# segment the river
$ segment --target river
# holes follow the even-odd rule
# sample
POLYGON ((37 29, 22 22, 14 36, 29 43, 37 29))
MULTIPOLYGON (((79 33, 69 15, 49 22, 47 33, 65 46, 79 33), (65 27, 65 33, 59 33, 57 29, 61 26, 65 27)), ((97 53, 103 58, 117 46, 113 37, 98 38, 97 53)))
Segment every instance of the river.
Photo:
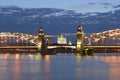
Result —
POLYGON ((12 54, 6 53, 2 54, 1 52, 0 57, 0 80, 119 80, 120 78, 120 74, 119 76, 120 70, 120 53, 98 53, 93 55, 95 56, 81 56, 73 54, 64 54, 50 55, 42 56, 39 54, 27 54, 21 53, 23 54, 18 53, 12 54))

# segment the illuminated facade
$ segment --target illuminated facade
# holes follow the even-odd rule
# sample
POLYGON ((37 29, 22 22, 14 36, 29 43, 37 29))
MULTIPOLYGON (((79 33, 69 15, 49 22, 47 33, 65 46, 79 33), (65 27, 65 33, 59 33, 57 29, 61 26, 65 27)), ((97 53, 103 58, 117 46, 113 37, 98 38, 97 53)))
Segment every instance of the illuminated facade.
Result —
POLYGON ((72 42, 70 41, 69 40, 68 45, 72 45, 72 42))
POLYGON ((67 44, 67 40, 65 35, 64 34, 60 34, 57 39, 57 44, 67 44))
POLYGON ((77 43, 76 47, 76 51, 81 54, 82 54, 82 46, 84 39, 84 33, 82 29, 82 28, 81 24, 80 26, 78 26, 77 32, 77 36, 76 45, 77 43))
POLYGON ((44 31, 42 27, 41 26, 38 32, 38 50, 42 51, 46 51, 46 44, 44 36, 44 31))

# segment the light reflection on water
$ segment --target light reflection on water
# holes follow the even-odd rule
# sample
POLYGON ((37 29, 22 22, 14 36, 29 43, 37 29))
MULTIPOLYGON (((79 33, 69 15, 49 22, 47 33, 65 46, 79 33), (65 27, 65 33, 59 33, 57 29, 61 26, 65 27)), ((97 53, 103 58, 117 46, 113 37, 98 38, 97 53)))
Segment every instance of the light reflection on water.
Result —
POLYGON ((5 54, 0 54, 0 80, 119 80, 120 78, 119 74, 120 68, 120 56, 96 56, 98 55, 92 56, 81 56, 72 54, 72 55, 63 54, 61 55, 50 55, 42 56, 39 54, 16 54, 11 54, 7 53, 5 54))

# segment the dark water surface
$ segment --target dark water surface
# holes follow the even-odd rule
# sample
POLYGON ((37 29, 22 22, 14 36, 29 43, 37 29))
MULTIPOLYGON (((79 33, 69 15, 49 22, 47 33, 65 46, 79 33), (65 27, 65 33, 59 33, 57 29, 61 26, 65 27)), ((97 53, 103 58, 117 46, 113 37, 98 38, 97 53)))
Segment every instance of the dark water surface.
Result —
POLYGON ((38 54, 35 55, 31 54, 11 54, 5 53, 7 54, 0 54, 0 80, 119 80, 120 78, 120 56, 112 55, 114 56, 108 56, 104 55, 102 56, 99 54, 92 56, 86 56, 82 57, 77 55, 71 54, 66 54, 60 55, 62 54, 54 55, 50 55, 42 56, 38 54))

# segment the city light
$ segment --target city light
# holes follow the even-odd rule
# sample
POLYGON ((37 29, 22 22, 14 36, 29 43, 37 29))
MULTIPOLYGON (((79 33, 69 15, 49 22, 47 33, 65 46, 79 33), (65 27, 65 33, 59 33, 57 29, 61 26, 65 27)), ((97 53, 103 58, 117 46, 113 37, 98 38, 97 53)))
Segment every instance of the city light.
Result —
POLYGON ((73 45, 71 41, 68 42, 68 45, 67 43, 67 39, 66 35, 68 35, 71 33, 64 35, 66 34, 62 34, 58 35, 57 39, 57 43, 51 43, 51 37, 52 39, 54 35, 45 35, 44 31, 43 29, 38 31, 38 35, 34 35, 22 33, 16 32, 1 32, 0 35, 1 39, 0 40, 0 49, 7 49, 13 51, 15 49, 17 51, 38 51, 45 50, 41 52, 45 52, 53 49, 53 52, 56 52, 56 49, 63 49, 64 53, 65 52, 68 50, 73 51, 71 52, 76 52, 77 49, 78 53, 80 50, 82 53, 83 47, 86 48, 86 47, 90 48, 94 48, 94 50, 101 49, 102 47, 106 48, 102 51, 105 52, 109 51, 109 49, 112 49, 114 51, 120 51, 118 50, 114 50, 119 48, 119 44, 118 42, 120 35, 120 29, 110 30, 97 33, 91 34, 87 36, 83 35, 86 33, 84 33, 82 28, 80 27, 78 27, 76 34, 76 43, 74 44, 73 45), (114 43, 111 45, 107 44, 107 46, 105 43, 107 40, 109 44, 112 41, 110 40, 114 40, 114 43), (114 49, 111 48, 116 48, 114 49))

